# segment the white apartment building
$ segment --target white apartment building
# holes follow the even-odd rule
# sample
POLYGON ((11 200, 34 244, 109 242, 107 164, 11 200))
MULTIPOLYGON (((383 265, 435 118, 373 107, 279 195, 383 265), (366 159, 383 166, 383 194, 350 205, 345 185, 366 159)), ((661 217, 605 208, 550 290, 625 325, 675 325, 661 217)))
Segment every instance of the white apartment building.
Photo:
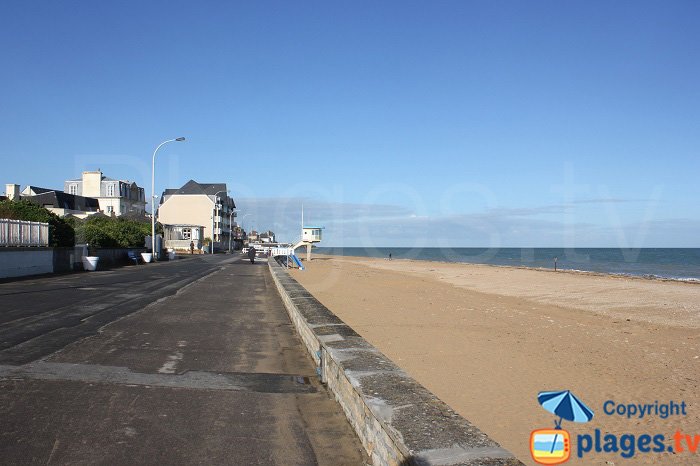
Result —
POLYGON ((64 192, 69 194, 98 199, 100 209, 104 214, 118 216, 127 215, 144 216, 146 203, 144 190, 135 183, 125 180, 119 180, 107 177, 99 169, 95 171, 84 171, 80 179, 64 181, 64 192))

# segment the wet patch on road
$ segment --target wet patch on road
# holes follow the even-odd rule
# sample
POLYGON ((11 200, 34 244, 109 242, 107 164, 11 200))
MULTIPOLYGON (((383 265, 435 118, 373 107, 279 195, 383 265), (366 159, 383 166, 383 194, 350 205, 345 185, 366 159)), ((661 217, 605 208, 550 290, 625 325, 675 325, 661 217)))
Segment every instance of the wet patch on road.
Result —
POLYGON ((176 373, 176 368, 178 363, 182 360, 183 356, 183 352, 176 352, 173 354, 168 356, 168 359, 158 371, 159 373, 166 374, 172 374, 176 373))
POLYGON ((126 367, 63 363, 51 363, 42 361, 22 366, 0 366, 0 379, 26 379, 76 381, 91 383, 99 383, 150 386, 189 389, 246 391, 262 393, 313 393, 317 391, 308 377, 291 374, 247 373, 229 373, 223 372, 189 371, 179 374, 159 373, 159 374, 135 372, 126 367))

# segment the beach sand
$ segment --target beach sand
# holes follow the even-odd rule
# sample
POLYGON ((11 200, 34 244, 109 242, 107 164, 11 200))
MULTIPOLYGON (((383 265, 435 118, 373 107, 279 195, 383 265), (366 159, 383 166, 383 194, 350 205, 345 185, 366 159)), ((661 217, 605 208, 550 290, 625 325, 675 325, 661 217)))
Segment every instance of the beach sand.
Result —
POLYGON ((528 450, 531 430, 554 427, 554 416, 539 406, 536 399, 539 391, 569 389, 596 413, 591 423, 563 422, 562 427, 571 433, 573 443, 572 464, 670 464, 700 465, 700 446, 696 453, 639 453, 627 460, 618 453, 589 453, 581 459, 576 458, 577 434, 601 433, 666 435, 666 445, 673 445, 673 434, 679 429, 688 434, 700 436, 700 284, 494 266, 331 256, 315 256, 305 271, 293 270, 292 275, 338 316, 441 399, 529 465, 535 465, 528 450), (667 417, 649 416, 642 419, 604 414, 603 405, 608 399, 620 404, 686 402, 686 414, 667 417))

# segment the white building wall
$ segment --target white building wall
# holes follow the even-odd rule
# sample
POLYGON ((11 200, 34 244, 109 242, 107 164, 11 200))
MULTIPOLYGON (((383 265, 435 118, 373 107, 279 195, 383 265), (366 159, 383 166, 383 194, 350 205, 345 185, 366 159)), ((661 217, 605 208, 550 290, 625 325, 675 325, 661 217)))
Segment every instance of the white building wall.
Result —
POLYGON ((86 172, 88 171, 82 173, 82 188, 78 194, 87 197, 100 198, 102 195, 101 191, 102 179, 102 171, 86 172))
POLYGON ((6 278, 49 273, 53 273, 53 249, 17 250, 8 249, 0 251, 0 278, 6 278))

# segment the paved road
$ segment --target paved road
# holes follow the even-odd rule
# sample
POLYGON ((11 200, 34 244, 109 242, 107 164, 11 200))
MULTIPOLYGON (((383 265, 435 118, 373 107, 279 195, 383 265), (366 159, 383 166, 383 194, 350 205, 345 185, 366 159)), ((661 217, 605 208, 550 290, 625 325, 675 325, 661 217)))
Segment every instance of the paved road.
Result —
POLYGON ((193 257, 177 261, 130 267, 106 271, 0 283, 0 456, 2 464, 229 464, 252 465, 363 464, 367 458, 337 404, 317 381, 314 368, 296 336, 264 263, 251 265, 228 255, 193 257))
POLYGON ((84 273, 0 283, 0 364, 23 364, 48 355, 81 338, 95 333, 102 326, 119 318, 139 310, 160 298, 174 294, 184 286, 213 271, 223 256, 198 256, 177 261, 147 265, 127 267, 94 273, 84 273))

